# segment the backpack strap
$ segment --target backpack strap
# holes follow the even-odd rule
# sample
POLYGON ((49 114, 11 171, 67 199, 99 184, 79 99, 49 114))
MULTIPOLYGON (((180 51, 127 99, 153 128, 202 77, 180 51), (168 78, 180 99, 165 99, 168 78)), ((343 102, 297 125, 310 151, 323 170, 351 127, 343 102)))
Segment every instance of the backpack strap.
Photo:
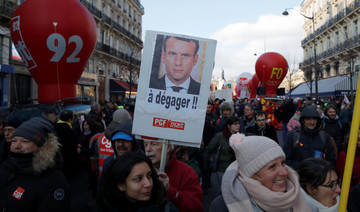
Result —
POLYGON ((293 134, 294 132, 293 137, 293 148, 294 150, 296 146, 299 142, 300 134, 300 130, 297 126, 295 129, 294 127, 293 134))

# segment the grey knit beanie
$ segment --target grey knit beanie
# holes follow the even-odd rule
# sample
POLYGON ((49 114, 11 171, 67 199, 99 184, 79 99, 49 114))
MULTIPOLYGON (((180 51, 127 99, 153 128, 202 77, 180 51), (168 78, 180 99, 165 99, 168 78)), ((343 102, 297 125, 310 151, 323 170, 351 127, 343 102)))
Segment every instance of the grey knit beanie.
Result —
POLYGON ((46 141, 48 133, 52 132, 53 128, 52 124, 48 121, 44 119, 39 117, 36 117, 22 123, 15 131, 15 132, 12 137, 16 137, 16 136, 25 138, 35 143, 39 147, 43 146, 46 141))
POLYGON ((285 155, 282 149, 276 142, 271 139, 264 136, 246 136, 242 134, 237 133, 232 135, 229 140, 231 146, 235 153, 236 158, 238 165, 240 169, 247 177, 251 177, 255 174, 262 168, 270 162, 278 158, 283 157, 285 158, 285 155))
POLYGON ((111 122, 107 127, 105 131, 105 137, 110 140, 111 140, 112 135, 115 129, 123 122, 127 120, 132 119, 130 115, 127 110, 123 109, 125 108, 119 108, 121 109, 117 109, 113 114, 113 118, 111 122))

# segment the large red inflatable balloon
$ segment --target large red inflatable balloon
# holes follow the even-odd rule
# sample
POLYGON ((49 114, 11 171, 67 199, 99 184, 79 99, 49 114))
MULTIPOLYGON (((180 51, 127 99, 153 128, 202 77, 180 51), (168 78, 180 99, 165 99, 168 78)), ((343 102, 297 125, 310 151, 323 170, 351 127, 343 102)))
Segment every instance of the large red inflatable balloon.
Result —
POLYGON ((258 76, 263 85, 266 89, 266 96, 276 96, 276 91, 278 87, 286 75, 288 68, 288 64, 286 60, 281 54, 274 52, 268 52, 263 54, 257 59, 255 67, 256 73, 258 76))
POLYGON ((11 20, 11 36, 14 44, 23 61, 38 85, 38 99, 39 103, 51 103, 61 99, 76 97, 76 85, 96 44, 96 24, 94 19, 90 12, 80 3, 76 0, 26 0, 16 9, 11 20))

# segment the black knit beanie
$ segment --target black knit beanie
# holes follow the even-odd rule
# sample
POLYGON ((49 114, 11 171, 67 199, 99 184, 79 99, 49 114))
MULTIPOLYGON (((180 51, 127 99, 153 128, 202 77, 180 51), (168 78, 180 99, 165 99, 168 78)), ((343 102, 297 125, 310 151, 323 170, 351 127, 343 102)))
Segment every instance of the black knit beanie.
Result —
POLYGON ((50 122, 45 120, 45 119, 39 117, 35 117, 21 124, 15 131, 15 132, 12 137, 16 136, 25 138, 35 143, 39 147, 43 146, 46 141, 47 138, 47 134, 53 131, 53 127, 50 122))

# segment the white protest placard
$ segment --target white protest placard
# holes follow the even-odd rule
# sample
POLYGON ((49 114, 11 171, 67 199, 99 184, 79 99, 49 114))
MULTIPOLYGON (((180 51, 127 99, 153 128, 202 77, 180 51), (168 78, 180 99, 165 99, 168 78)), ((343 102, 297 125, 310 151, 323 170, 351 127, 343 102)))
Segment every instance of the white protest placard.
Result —
POLYGON ((207 103, 208 100, 216 46, 216 41, 208 39, 155 31, 147 31, 145 41, 140 72, 134 117, 133 130, 133 134, 143 136, 166 139, 171 143, 187 146, 199 147, 201 142, 207 103))
POLYGON ((224 99, 226 100, 224 101, 232 102, 232 90, 230 89, 224 89, 222 90, 218 90, 214 91, 215 95, 215 98, 224 99))

